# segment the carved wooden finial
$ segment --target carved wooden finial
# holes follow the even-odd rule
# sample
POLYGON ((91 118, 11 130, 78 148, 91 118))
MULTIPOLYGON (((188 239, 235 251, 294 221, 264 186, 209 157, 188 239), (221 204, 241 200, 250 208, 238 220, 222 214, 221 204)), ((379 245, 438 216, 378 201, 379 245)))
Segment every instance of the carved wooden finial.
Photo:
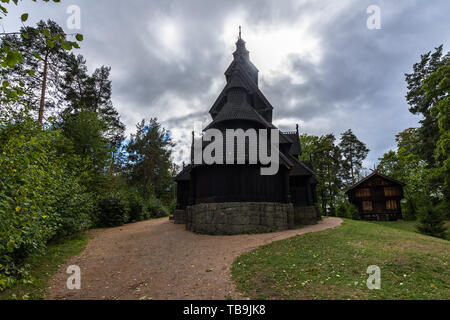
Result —
POLYGON ((239 26, 239 39, 243 39, 241 37, 242 31, 241 26, 239 26))

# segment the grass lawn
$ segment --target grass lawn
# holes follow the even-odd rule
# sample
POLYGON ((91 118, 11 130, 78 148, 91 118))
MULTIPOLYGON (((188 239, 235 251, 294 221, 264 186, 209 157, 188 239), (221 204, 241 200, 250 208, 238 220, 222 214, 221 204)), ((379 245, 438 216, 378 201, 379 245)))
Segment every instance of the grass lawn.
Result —
POLYGON ((67 259, 80 253, 85 247, 88 241, 87 235, 77 235, 48 245, 45 255, 35 256, 28 257, 27 263, 31 265, 31 269, 30 272, 33 279, 33 284, 19 284, 4 292, 0 293, 0 300, 25 299, 38 300, 43 299, 47 288, 47 283, 52 275, 56 273, 60 265, 64 263, 67 259))
POLYGON ((450 242, 374 223, 346 220, 341 227, 317 233, 308 234, 281 241, 259 248, 236 259, 232 268, 232 274, 239 291, 248 297, 255 299, 448 299, 450 295, 450 242), (370 265, 378 265, 381 270, 381 290, 368 290, 366 283, 369 276, 366 272, 370 265))
MULTIPOLYGON (((420 222, 416 221, 404 221, 398 220, 400 221, 391 222, 387 221, 381 222, 372 222, 374 223, 388 227, 418 233, 417 228, 420 222)), ((450 241, 450 232, 449 230, 446 234, 446 239, 450 241)), ((449 225, 448 221, 447 223, 447 227, 449 225)))

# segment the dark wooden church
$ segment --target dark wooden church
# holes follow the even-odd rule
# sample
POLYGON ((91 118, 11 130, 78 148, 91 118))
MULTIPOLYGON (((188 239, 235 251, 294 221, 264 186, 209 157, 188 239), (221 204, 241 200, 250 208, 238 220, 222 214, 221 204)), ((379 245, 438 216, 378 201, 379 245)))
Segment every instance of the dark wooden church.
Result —
MULTIPOLYGON (((302 152, 298 130, 290 132, 279 132, 279 160, 280 166, 278 174, 269 176, 260 175, 261 163, 255 164, 238 164, 232 165, 222 164, 218 165, 194 164, 192 147, 192 162, 181 171, 175 179, 177 186, 177 209, 175 216, 175 223, 186 223, 188 229, 196 232, 214 234, 230 234, 268 232, 291 228, 297 223, 314 222, 321 218, 317 208, 316 186, 317 182, 311 163, 298 161, 302 152)), ((273 107, 258 87, 258 70, 249 59, 249 52, 246 48, 246 44, 239 34, 233 61, 225 73, 227 83, 209 111, 213 121, 203 130, 217 129, 223 132, 227 129, 277 129, 272 123, 273 107)))
POLYGON ((358 208, 360 215, 363 220, 394 221, 402 219, 401 201, 403 198, 403 188, 405 184, 384 175, 375 170, 372 174, 363 179, 350 188, 347 192, 350 202, 358 208))

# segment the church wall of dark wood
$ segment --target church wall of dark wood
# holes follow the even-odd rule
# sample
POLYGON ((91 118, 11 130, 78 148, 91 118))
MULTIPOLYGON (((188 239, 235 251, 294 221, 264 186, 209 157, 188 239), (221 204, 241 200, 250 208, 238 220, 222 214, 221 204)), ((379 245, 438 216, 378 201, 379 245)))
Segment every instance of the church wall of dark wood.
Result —
POLYGON ((181 181, 177 182, 177 209, 184 210, 189 204, 189 186, 190 182, 188 181, 181 181))
POLYGON ((206 203, 243 202, 274 202, 283 203, 285 199, 283 174, 271 176, 262 176, 260 170, 260 166, 254 165, 214 165, 197 168, 195 174, 196 178, 195 189, 195 204, 206 203))
POLYGON ((291 200, 294 206, 311 206, 317 203, 317 198, 315 185, 311 184, 308 177, 296 176, 294 177, 290 177, 290 186, 291 200))

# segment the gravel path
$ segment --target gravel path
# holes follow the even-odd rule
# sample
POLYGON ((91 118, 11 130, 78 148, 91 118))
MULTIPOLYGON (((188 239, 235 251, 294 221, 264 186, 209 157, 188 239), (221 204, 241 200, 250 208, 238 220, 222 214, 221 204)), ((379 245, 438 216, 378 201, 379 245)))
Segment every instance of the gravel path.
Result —
POLYGON ((343 220, 336 218, 325 218, 321 223, 296 230, 268 234, 228 236, 215 236, 199 235, 186 231, 184 225, 175 225, 166 218, 127 225, 122 227, 102 230, 94 230, 88 233, 90 240, 84 252, 68 261, 51 280, 46 299, 152 299, 156 300, 175 299, 243 299, 235 290, 231 277, 231 266, 234 259, 246 252, 271 242, 310 232, 315 232, 339 226, 343 220), (69 291, 66 287, 66 281, 69 276, 65 271, 69 265, 78 265, 81 269, 81 290, 69 291))

